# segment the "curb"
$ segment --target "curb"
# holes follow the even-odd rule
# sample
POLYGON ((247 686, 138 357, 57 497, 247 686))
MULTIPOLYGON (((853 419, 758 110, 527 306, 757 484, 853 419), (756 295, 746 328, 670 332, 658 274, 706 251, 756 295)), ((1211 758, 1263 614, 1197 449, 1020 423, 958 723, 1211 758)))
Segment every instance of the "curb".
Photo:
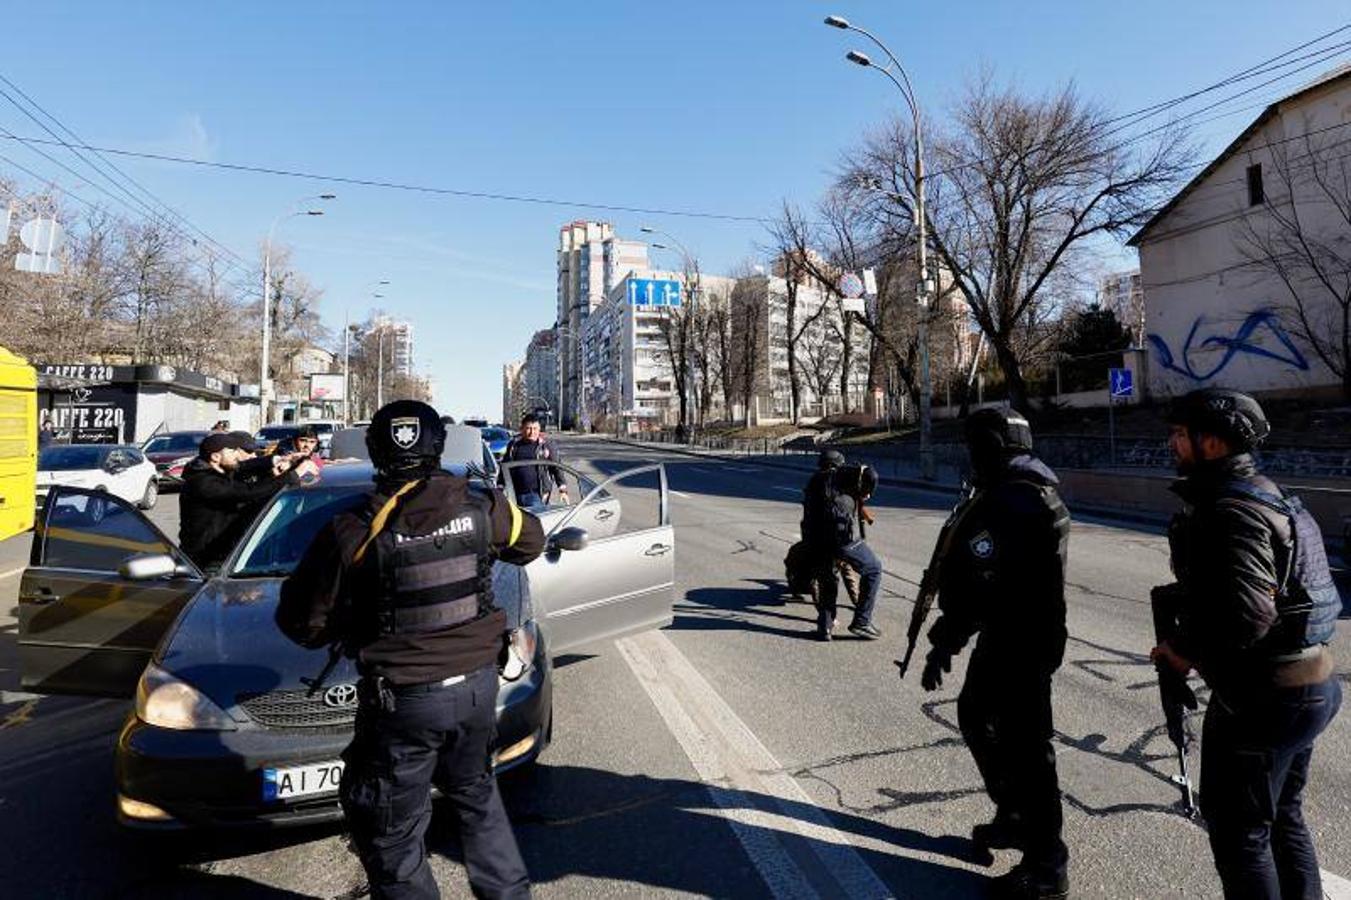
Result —
MULTIPOLYGON (((652 448, 695 458, 713 459, 730 462, 746 462, 771 468, 796 471, 812 471, 801 466, 779 463, 761 458, 750 460, 746 457, 711 451, 701 451, 686 449, 670 445, 605 438, 607 442, 641 449, 652 448)), ((1125 509, 1070 503, 1065 504, 1072 511, 1089 516, 1133 524, 1159 527, 1167 524, 1170 517, 1125 509)), ((883 485, 953 495, 958 494, 961 488, 957 485, 883 475, 879 473, 878 482, 883 485)))

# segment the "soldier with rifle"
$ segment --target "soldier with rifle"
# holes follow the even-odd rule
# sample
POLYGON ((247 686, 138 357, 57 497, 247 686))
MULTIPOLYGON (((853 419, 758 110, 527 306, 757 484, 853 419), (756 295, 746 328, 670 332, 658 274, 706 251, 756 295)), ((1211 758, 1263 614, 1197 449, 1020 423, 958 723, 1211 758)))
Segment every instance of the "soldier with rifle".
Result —
POLYGON ((1263 410, 1253 398, 1232 390, 1202 389, 1181 397, 1169 411, 1169 444, 1181 476, 1172 489, 1186 504, 1169 527, 1171 561, 1177 583, 1154 592, 1161 639, 1150 655, 1175 686, 1195 667, 1211 690, 1202 730, 1200 806, 1225 898, 1322 898, 1320 867, 1301 808, 1314 743, 1339 710, 1342 694, 1327 645, 1333 636, 1342 601, 1330 573, 1320 527, 1300 502, 1260 472, 1251 452, 1271 431, 1263 410))
POLYGON ((992 821, 973 828, 972 839, 983 847, 1020 849, 1023 859, 997 882, 1003 897, 1060 899, 1068 896, 1068 851, 1061 836, 1063 820, 1052 739, 1051 677, 1061 664, 1067 636, 1064 584, 1070 517, 1057 492, 1058 478, 1032 453, 1032 435, 1027 419, 1013 412, 987 408, 969 416, 965 426, 975 494, 958 508, 945 528, 911 622, 912 643, 902 664, 902 676, 936 585, 941 616, 929 632, 930 647, 921 681, 926 692, 940 687, 954 657, 973 636, 979 635, 958 700, 958 724, 996 810, 992 821))

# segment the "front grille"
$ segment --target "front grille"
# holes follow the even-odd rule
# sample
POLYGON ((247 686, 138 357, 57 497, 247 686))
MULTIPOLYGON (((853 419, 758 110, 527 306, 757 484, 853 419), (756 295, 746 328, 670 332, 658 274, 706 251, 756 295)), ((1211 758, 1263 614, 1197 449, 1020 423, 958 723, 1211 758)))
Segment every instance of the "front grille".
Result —
POLYGON ((284 728, 337 728, 351 725, 355 720, 356 704, 339 707, 330 706, 324 702, 325 688, 310 697, 307 690, 275 691, 257 695, 241 695, 238 699, 241 706, 252 719, 265 726, 284 728))

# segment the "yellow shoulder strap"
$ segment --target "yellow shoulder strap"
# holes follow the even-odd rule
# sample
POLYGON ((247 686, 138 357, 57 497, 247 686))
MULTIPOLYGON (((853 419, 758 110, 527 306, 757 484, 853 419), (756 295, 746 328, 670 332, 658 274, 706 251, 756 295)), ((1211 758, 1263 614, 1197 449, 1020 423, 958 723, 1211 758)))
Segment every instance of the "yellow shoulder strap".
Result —
POLYGON ((508 505, 511 517, 511 524, 508 547, 514 546, 520 535, 522 530, 524 521, 522 511, 508 498, 508 505))
POLYGON ((381 508, 372 519, 368 534, 353 556, 353 564, 358 564, 363 560, 369 546, 383 530, 388 519, 395 509, 400 498, 421 483, 419 479, 407 483, 385 502, 381 508))

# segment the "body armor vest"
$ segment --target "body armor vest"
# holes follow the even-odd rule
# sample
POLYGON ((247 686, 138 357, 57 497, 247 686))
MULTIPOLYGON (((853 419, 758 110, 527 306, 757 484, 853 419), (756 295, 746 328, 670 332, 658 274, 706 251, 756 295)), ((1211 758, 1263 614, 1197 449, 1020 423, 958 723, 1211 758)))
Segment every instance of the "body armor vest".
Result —
POLYGON ((1225 485, 1224 494, 1230 497, 1252 501, 1290 519, 1293 546, 1283 579, 1276 593, 1277 620, 1260 645, 1274 656, 1295 654, 1304 649, 1328 643, 1334 635, 1336 622, 1342 610, 1341 596, 1330 572, 1321 530, 1312 516, 1297 497, 1266 492, 1244 481, 1233 481, 1225 485))
POLYGON ((472 621, 492 607, 491 580, 492 552, 492 526, 487 499, 471 491, 467 501, 445 523, 425 534, 412 535, 388 528, 374 539, 372 557, 376 593, 375 602, 368 607, 376 613, 372 637, 438 632, 472 621))

